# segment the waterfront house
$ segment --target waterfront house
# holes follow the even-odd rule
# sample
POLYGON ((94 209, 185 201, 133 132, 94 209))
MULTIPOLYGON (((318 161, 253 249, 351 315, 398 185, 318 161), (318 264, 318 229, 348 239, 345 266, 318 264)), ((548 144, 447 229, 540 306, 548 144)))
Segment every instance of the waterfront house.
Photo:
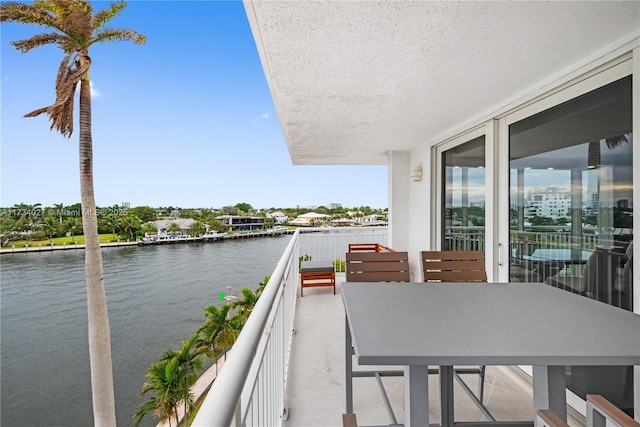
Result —
POLYGON ((266 216, 274 219, 275 224, 281 224, 286 223, 289 219, 285 212, 279 211, 275 211, 277 212, 266 213, 266 216))
POLYGON ((152 221, 158 231, 158 236, 165 236, 168 234, 167 230, 171 224, 175 223, 180 227, 179 236, 190 236, 190 229, 193 224, 197 222, 196 220, 189 218, 174 218, 172 219, 164 219, 152 221))
POLYGON ((313 226, 321 224, 325 222, 330 216, 325 214, 321 214, 313 212, 307 212, 309 213, 302 214, 298 216, 294 219, 288 222, 289 225, 300 226, 313 226))
MULTIPOLYGON (((632 231, 640 225, 632 207, 640 198, 640 70, 640 3, 636 1, 582 2, 272 2, 245 0, 244 5, 292 162, 297 165, 387 165, 389 200, 389 247, 408 252, 414 280, 420 280, 418 253, 423 250, 483 250, 489 282, 508 282, 513 279, 542 283, 640 314, 640 261, 626 250, 640 246, 632 231), (553 212, 547 216, 536 215, 527 200, 536 188, 556 187, 567 197, 535 212, 553 212), (628 234, 614 234, 615 229, 628 229, 628 234)), ((239 379, 255 378, 247 373, 251 363, 241 350, 256 348, 261 332, 251 330, 230 358, 228 375, 223 370, 196 420, 202 425, 226 411, 246 424, 260 425, 263 412, 273 416, 267 424, 281 424, 286 410, 285 387, 269 389, 271 400, 255 390, 256 398, 234 388, 239 379)), ((628 412, 640 418, 640 367, 566 367, 567 399, 571 409, 584 416, 586 393, 600 393, 628 412)), ((273 285, 285 287, 268 298, 275 304, 298 283, 285 261, 272 275, 273 285)), ((290 380, 288 346, 275 351, 285 360, 275 382, 290 380)), ((285 309, 283 316, 299 316, 294 307, 285 309)), ((296 258, 297 241, 287 255, 296 258)), ((528 376, 532 366, 518 367, 528 376)))
POLYGON ((244 231, 259 230, 264 229, 265 217, 246 216, 230 215, 224 215, 216 217, 216 218, 225 228, 231 231, 244 231))

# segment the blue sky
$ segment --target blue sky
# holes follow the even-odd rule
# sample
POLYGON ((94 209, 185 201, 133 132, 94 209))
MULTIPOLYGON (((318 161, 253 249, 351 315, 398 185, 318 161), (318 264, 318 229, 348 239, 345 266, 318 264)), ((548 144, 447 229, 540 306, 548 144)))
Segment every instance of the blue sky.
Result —
MULTIPOLYGON (((97 205, 106 206, 128 202, 133 206, 221 207, 246 201, 256 208, 311 206, 339 203, 346 207, 369 206, 373 208, 387 208, 387 168, 383 166, 294 166, 290 159, 242 4, 238 1, 130 1, 122 13, 111 22, 110 27, 134 29, 148 38, 145 46, 128 42, 94 45, 89 53, 92 58, 91 78, 94 90, 92 109, 94 156, 94 179, 97 205)), ((55 97, 54 83, 62 52, 53 46, 41 47, 21 55, 8 42, 48 31, 40 27, 12 24, 1 24, 1 183, 0 206, 7 207, 20 203, 51 205, 59 203, 69 205, 80 201, 77 143, 77 114, 74 133, 69 140, 52 131, 47 117, 23 118, 24 114, 52 103, 55 97)), ((94 2, 94 12, 105 7, 106 2, 94 2)))

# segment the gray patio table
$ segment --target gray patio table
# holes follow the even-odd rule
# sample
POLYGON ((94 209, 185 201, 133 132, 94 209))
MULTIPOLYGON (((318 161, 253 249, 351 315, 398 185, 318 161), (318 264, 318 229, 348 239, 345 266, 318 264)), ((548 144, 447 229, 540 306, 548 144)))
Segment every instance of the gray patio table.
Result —
POLYGON ((404 365, 404 426, 429 426, 428 393, 428 365, 441 366, 442 425, 450 426, 454 424, 453 414, 452 367, 456 365, 531 365, 533 373, 533 420, 538 409, 551 409, 566 421, 566 388, 565 365, 640 365, 640 315, 539 283, 346 283, 341 289, 346 315, 346 412, 353 412, 352 379, 352 345, 358 365, 404 365))

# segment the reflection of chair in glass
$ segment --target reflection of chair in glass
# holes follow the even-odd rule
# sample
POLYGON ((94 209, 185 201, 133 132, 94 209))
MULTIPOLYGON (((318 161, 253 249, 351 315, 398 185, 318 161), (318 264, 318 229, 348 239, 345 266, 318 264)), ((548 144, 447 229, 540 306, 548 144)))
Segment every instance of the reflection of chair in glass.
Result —
POLYGON ((615 304, 616 296, 619 291, 618 276, 618 269, 621 265, 625 255, 608 249, 598 248, 591 255, 582 269, 581 274, 574 274, 573 271, 580 269, 572 268, 572 274, 564 274, 565 269, 557 274, 549 277, 545 281, 547 284, 590 297, 609 304, 615 304))
POLYGON ((509 271, 509 282, 536 282, 540 281, 540 277, 538 273, 531 268, 530 262, 525 262, 524 257, 530 257, 538 247, 538 242, 530 239, 535 237, 529 233, 523 232, 517 232, 517 240, 512 245, 512 256, 509 271))
MULTIPOLYGON (((487 282, 487 277, 485 265, 485 258, 483 252, 479 251, 421 251, 420 254, 422 275, 424 282, 487 282)), ((467 392, 471 393, 466 384, 459 376, 461 374, 477 374, 480 378, 477 398, 482 405, 483 400, 484 390, 485 366, 481 366, 477 368, 454 369, 454 376, 467 392)))

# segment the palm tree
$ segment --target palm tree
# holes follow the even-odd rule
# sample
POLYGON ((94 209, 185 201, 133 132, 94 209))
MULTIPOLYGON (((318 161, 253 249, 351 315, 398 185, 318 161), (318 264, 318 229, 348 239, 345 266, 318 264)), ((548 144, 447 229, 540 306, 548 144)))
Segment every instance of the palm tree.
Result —
POLYGON ((167 232, 172 233, 180 233, 181 229, 179 224, 175 222, 171 222, 167 228, 167 232))
POLYGON ((142 225, 142 232, 145 234, 154 234, 158 232, 158 229, 156 225, 152 222, 147 222, 142 225))
POLYGON ((119 230, 122 225, 122 220, 119 216, 114 214, 110 214, 110 215, 105 216, 103 220, 103 224, 107 226, 112 232, 112 240, 115 240, 115 234, 116 230, 119 230))
POLYGON ((197 344, 201 338, 197 333, 183 342, 180 350, 169 349, 162 353, 150 369, 146 376, 148 380, 143 386, 139 394, 143 395, 150 391, 155 392, 148 401, 139 406, 134 416, 134 425, 138 425, 146 413, 154 412, 162 421, 169 419, 174 415, 178 426, 179 422, 177 407, 182 402, 184 406, 185 417, 194 404, 191 388, 198 378, 204 365, 203 350, 198 348, 197 344))
POLYGON ((68 217, 63 224, 64 228, 67 232, 71 234, 72 240, 75 244, 75 234, 79 229, 81 225, 78 220, 77 218, 69 217, 68 217))
POLYGON ((118 14, 127 4, 123 1, 110 4, 108 8, 93 14, 93 5, 87 0, 37 0, 31 3, 6 2, 0 3, 0 23, 12 22, 46 27, 51 32, 12 42, 13 46, 24 54, 34 48, 52 44, 62 49, 64 56, 59 68, 56 80, 56 102, 50 106, 28 113, 25 117, 33 117, 46 112, 51 121, 51 128, 70 138, 73 131, 73 118, 74 96, 76 86, 80 81, 79 110, 79 162, 83 228, 85 235, 85 270, 87 293, 89 344, 94 422, 96 426, 116 426, 109 322, 103 275, 103 268, 99 240, 93 181, 93 160, 91 118, 91 104, 89 71, 91 63, 88 50, 93 44, 111 41, 132 41, 141 44, 146 41, 145 37, 132 30, 104 28, 106 24, 118 14))
POLYGON ((176 368, 178 362, 176 357, 171 359, 159 361, 153 364, 146 375, 147 380, 143 385, 139 395, 142 396, 148 392, 153 392, 149 401, 139 406, 134 415, 134 426, 138 426, 142 419, 147 413, 152 412, 163 422, 168 420, 171 426, 171 417, 175 415, 177 427, 179 421, 176 409, 177 405, 180 400, 176 388, 176 384, 180 384, 179 372, 176 368))
POLYGON ((190 234, 197 236, 199 236, 205 233, 206 229, 205 224, 199 221, 195 221, 190 227, 190 234))
POLYGON ((135 240, 135 232, 141 228, 141 221, 137 216, 133 215, 127 215, 122 221, 122 226, 124 231, 129 233, 131 240, 135 240))
POLYGON ((59 226, 57 219, 53 217, 49 216, 44 218, 42 222, 39 225, 42 230, 46 233, 49 238, 49 245, 52 246, 52 236, 57 230, 59 226))
POLYGON ((194 405, 193 395, 190 388, 194 385, 200 374, 204 365, 204 351, 197 345, 200 339, 199 334, 195 334, 186 341, 182 342, 181 350, 168 350, 160 355, 159 361, 168 361, 174 358, 177 360, 176 369, 180 373, 176 376, 181 379, 181 383, 176 385, 176 392, 184 404, 184 411, 185 417, 194 405))
POLYGON ((250 288, 242 288, 240 292, 244 295, 242 300, 234 301, 231 306, 239 309, 237 314, 243 325, 247 322, 246 321, 251 313, 257 302, 260 294, 254 293, 250 288))
POLYGON ((231 304, 226 304, 219 308, 216 306, 209 306, 204 309, 205 316, 205 320, 198 329, 201 339, 197 342, 196 346, 204 351, 209 358, 214 358, 217 367, 217 362, 220 355, 225 354, 234 343, 242 326, 242 323, 237 316, 231 316, 233 308, 231 304))

